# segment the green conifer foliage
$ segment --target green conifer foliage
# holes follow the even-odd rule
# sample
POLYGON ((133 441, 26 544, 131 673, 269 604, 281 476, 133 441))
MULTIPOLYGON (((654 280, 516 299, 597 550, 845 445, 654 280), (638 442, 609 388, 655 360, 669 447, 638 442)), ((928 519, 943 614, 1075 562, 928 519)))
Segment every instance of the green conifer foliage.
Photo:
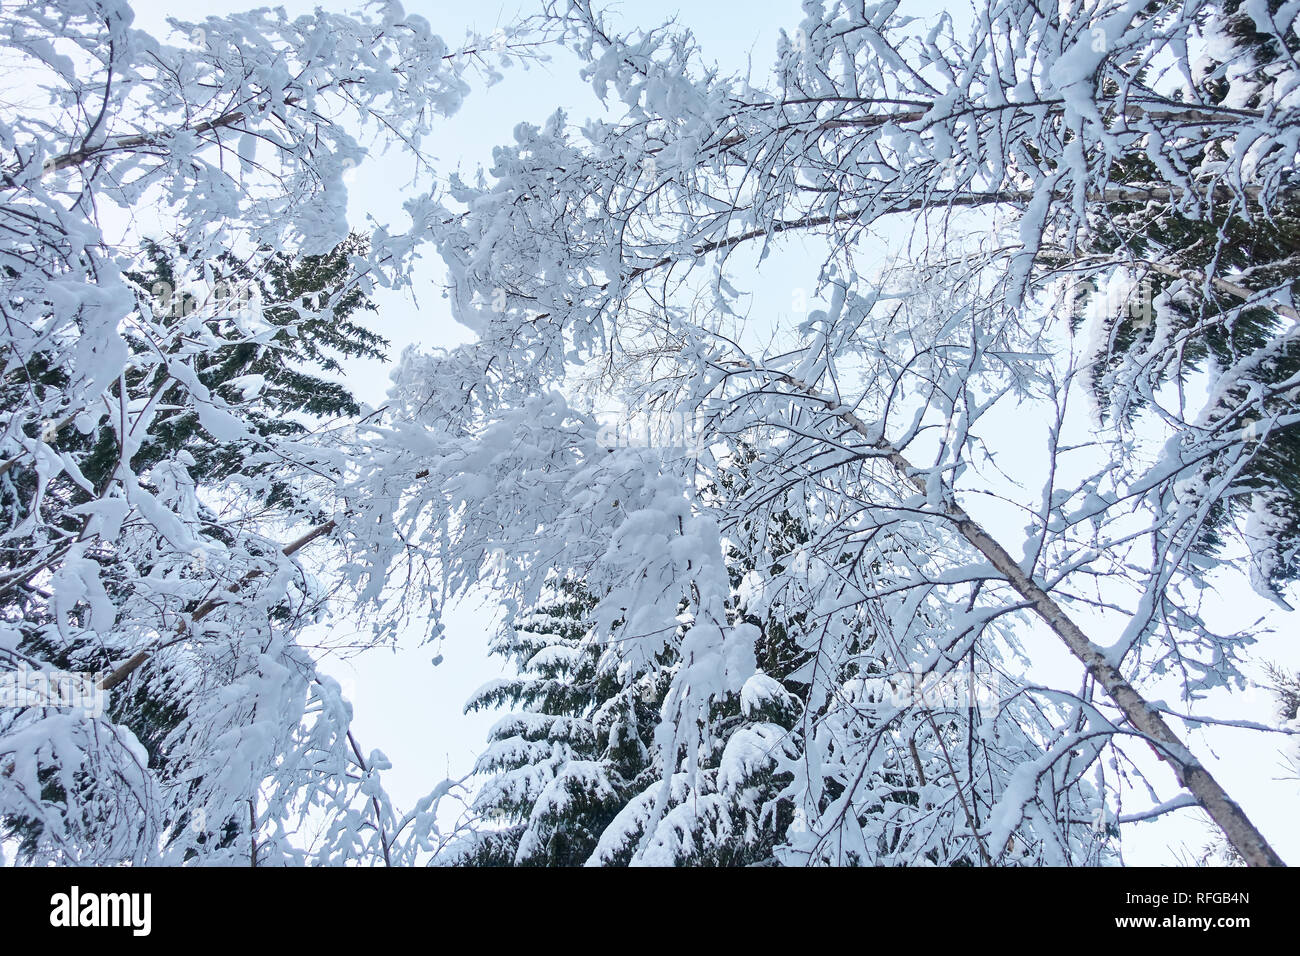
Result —
POLYGON ((626 687, 617 674, 603 667, 601 648, 587 640, 586 616, 596 602, 581 581, 558 579, 540 604, 501 632, 492 651, 514 662, 519 676, 488 684, 471 698, 466 710, 511 706, 519 709, 491 728, 489 749, 480 757, 475 770, 489 776, 475 803, 485 819, 503 826, 482 833, 458 861, 465 865, 581 865, 589 858, 601 833, 628 800, 646 786, 653 772, 653 735, 663 688, 652 674, 626 687))
MULTIPOLYGON (((1211 483, 1239 465, 1235 434, 1245 435, 1247 459, 1232 478, 1234 492, 1217 500, 1198 533, 1196 545, 1206 555, 1219 552, 1231 523, 1253 520, 1256 526, 1248 532, 1261 586, 1277 594, 1284 583, 1300 578, 1300 427, 1287 419, 1300 409, 1300 345, 1288 331, 1295 321, 1270 307, 1245 303, 1242 292, 1300 297, 1300 175, 1282 187, 1277 204, 1262 209, 1249 192, 1232 191, 1222 177, 1233 163, 1207 126, 1205 139, 1185 152, 1184 162, 1205 186, 1194 204, 1160 191, 1167 179, 1144 154, 1134 153, 1113 163, 1110 182, 1132 200, 1097 203, 1092 210, 1082 260, 1062 259, 1058 264, 1086 273, 1095 262, 1122 264, 1134 280, 1129 295, 1103 304, 1104 351, 1092 372, 1092 385, 1105 413, 1126 422, 1149 404, 1153 393, 1168 382, 1185 387, 1194 376, 1206 374, 1213 402, 1201 424, 1225 439, 1223 451, 1204 464, 1203 478, 1211 483)), ((1293 33, 1284 51, 1275 38, 1259 33, 1240 0, 1207 6, 1200 19, 1228 42, 1222 60, 1209 61, 1197 83, 1206 102, 1232 109, 1260 109, 1277 74, 1269 65, 1295 58, 1300 43, 1293 33)), ((1101 297, 1098 282, 1086 277, 1074 295, 1077 307, 1101 297)), ((1282 0, 1268 0, 1268 11, 1276 13, 1282 0)), ((1071 319, 1076 329, 1082 322, 1081 310, 1071 319)))
MULTIPOLYGON (((467 710, 506 706, 520 708, 492 728, 489 747, 475 768, 487 777, 475 806, 489 826, 450 857, 458 865, 581 865, 593 859, 606 865, 626 865, 637 848, 635 817, 660 777, 665 759, 655 746, 654 733, 677 659, 666 652, 656 672, 627 676, 610 667, 613 658, 588 639, 586 617, 597 601, 580 580, 560 580, 550 596, 504 631, 492 650, 515 663, 519 676, 486 685, 468 702, 467 710), (602 834, 628 829, 615 823, 620 814, 633 819, 628 839, 598 849, 602 834)), ((804 615, 758 617, 733 606, 732 615, 759 628, 756 654, 770 681, 761 693, 728 696, 713 707, 705 771, 715 804, 693 818, 677 858, 678 865, 757 865, 773 863, 772 850, 793 820, 793 804, 777 797, 789 778, 776 772, 769 754, 743 763, 743 780, 733 780, 722 795, 717 780, 728 744, 740 732, 764 726, 768 739, 795 733, 809 683, 798 674, 810 664, 813 654, 802 646, 800 628, 804 615)), ((808 538, 806 532, 787 508, 757 533, 782 555, 808 538)), ((753 567, 753 558, 733 546, 731 576, 736 587, 753 567)), ((722 477, 723 482, 743 481, 743 465, 722 477)))
MULTIPOLYGON (((245 259, 228 253, 205 265, 211 297, 203 303, 181 282, 186 250, 151 243, 143 250, 143 267, 128 275, 140 293, 140 309, 169 329, 190 322, 206 347, 190 359, 200 384, 229 403, 258 438, 299 436, 318 425, 359 415, 361 408, 348 387, 338 380, 341 357, 383 358, 387 342, 361 320, 376 308, 357 285, 351 258, 364 250, 365 239, 355 234, 325 255, 297 256, 263 250, 245 259), (223 308, 245 308, 259 301, 269 333, 258 343, 237 339, 234 327, 220 318, 223 308)), ((306 494, 276 479, 273 465, 246 442, 221 441, 204 430, 179 381, 162 381, 163 369, 148 378, 131 368, 121 385, 137 401, 150 397, 178 411, 156 417, 131 460, 134 471, 146 477, 161 466, 180 461, 198 485, 218 495, 232 482, 259 501, 265 515, 294 520, 321 520, 306 494)), ((26 634, 19 652, 66 671, 96 672, 119 664, 85 641, 55 647, 48 638, 49 596, 37 585, 9 586, 0 598, 0 610, 26 634)), ((112 718, 130 728, 145 749, 152 769, 166 771, 168 735, 184 718, 164 688, 143 677, 112 690, 107 706, 112 718)), ((35 421, 26 427, 30 435, 47 428, 48 443, 75 461, 93 489, 103 488, 118 466, 122 450, 111 426, 84 435, 71 421, 57 428, 35 421)), ((29 389, 43 399, 68 385, 65 371, 38 358, 0 378, 0 394, 29 389)), ((64 477, 49 484, 43 503, 69 531, 78 528, 77 507, 93 497, 92 492, 64 477)), ((21 524, 37 476, 24 462, 0 479, 0 506, 10 513, 10 527, 21 524)), ((23 565, 25 553, 40 543, 11 541, 0 552, 0 571, 23 565)), ((3 831, 28 847, 39 835, 24 817, 3 820, 3 831)), ((220 515, 205 507, 206 537, 229 544, 220 515)), ((109 541, 96 553, 112 593, 113 570, 119 562, 109 541)), ((239 831, 232 821, 215 822, 215 833, 198 837, 228 843, 239 831)), ((271 611, 277 624, 290 627, 298 610, 285 604, 271 611)), ((61 800, 62 784, 49 772, 44 797, 61 800)), ((127 338, 135 350, 152 347, 142 335, 127 338)), ((212 570, 198 561, 189 574, 212 577, 212 570)), ((95 786, 95 781, 82 772, 78 786, 95 786)), ((173 820, 173 833, 189 825, 188 819, 173 820)), ((148 574, 150 568, 135 566, 121 573, 148 574)))

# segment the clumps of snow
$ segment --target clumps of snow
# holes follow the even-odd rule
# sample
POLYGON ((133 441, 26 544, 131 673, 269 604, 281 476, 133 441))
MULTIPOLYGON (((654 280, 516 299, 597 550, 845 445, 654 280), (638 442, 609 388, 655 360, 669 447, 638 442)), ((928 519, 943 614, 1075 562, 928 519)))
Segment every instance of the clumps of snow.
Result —
POLYGON ((784 705, 791 697, 778 681, 761 672, 757 672, 747 679, 741 689, 741 709, 744 716, 752 716, 769 704, 784 705))

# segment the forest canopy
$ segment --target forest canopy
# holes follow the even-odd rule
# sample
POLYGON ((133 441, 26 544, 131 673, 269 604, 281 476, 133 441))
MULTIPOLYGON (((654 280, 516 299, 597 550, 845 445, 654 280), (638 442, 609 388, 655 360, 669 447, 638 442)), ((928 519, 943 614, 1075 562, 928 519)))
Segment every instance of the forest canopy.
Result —
POLYGON ((11 78, 0 103, 0 682, 0 854, 7 863, 110 865, 1117 865, 1131 825, 1172 814, 1196 815, 1214 828, 1205 859, 1275 866, 1284 860, 1204 743, 1207 726, 1263 738, 1298 769, 1295 671, 1257 653, 1268 628, 1292 629, 1300 567, 1300 3, 1281 0, 977 0, 969 15, 910 16, 907 3, 806 2, 794 9, 768 62, 729 74, 686 28, 580 0, 552 0, 517 24, 448 44, 429 20, 385 1, 352 13, 263 9, 143 30, 126 0, 26 0, 0 8, 0 43, 11 78), (364 748, 312 629, 345 618, 364 622, 373 645, 427 639, 453 600, 488 594, 505 622, 484 644, 510 673, 472 695, 470 709, 501 709, 472 782, 445 780, 408 808, 384 790, 385 753, 364 748), (591 96, 519 123, 476 176, 438 160, 444 126, 508 68, 549 59, 576 67, 591 96), (352 175, 384 150, 410 163, 401 228, 348 214, 352 175), (401 296, 466 330, 466 344, 391 349, 383 304, 401 296), (353 360, 385 365, 392 386, 378 407, 360 400, 348 377, 353 360), (1266 671, 1278 704, 1268 723, 1242 716, 1251 680, 1266 671), (412 297, 432 276, 444 299, 412 297))

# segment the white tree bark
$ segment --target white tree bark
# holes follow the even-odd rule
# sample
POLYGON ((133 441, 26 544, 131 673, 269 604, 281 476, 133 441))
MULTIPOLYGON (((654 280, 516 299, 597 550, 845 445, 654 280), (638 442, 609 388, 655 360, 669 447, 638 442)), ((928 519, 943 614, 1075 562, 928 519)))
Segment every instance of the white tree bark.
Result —
MULTIPOLYGON (((1145 738, 1160 759, 1169 763, 1180 783, 1223 832, 1230 845, 1252 866, 1282 866, 1286 865, 1238 805, 1181 740, 1155 707, 1126 680, 1100 647, 1090 639, 1046 590, 1025 573, 1009 552, 959 506, 946 482, 943 488, 943 514, 972 546, 976 548, 1031 606, 1035 614, 1057 635, 1108 695, 1130 724, 1145 738)), ((902 477, 924 494, 927 489, 925 480, 904 456, 883 439, 877 439, 865 423, 838 402, 788 374, 747 365, 747 370, 769 376, 822 406, 831 414, 871 443, 902 477)))

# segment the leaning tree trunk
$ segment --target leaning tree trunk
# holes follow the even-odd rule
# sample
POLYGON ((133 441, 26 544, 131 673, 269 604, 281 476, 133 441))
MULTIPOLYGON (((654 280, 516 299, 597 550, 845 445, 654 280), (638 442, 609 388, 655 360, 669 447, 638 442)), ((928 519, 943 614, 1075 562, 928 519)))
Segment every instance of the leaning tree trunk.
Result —
MULTIPOLYGON (((1286 866, 1242 810, 1174 732, 1157 709, 1132 686, 1047 591, 1026 574, 1009 552, 957 504, 951 489, 945 483, 943 513, 970 544, 977 549, 1028 603, 1036 615, 1055 633, 1105 691, 1124 716, 1145 738, 1159 758, 1170 763, 1179 782, 1220 828, 1231 846, 1252 866, 1286 866)), ((828 412, 871 443, 900 475, 924 494, 928 484, 899 451, 882 438, 875 438, 868 426, 851 411, 791 375, 737 362, 737 366, 775 379, 825 407, 828 412)))

